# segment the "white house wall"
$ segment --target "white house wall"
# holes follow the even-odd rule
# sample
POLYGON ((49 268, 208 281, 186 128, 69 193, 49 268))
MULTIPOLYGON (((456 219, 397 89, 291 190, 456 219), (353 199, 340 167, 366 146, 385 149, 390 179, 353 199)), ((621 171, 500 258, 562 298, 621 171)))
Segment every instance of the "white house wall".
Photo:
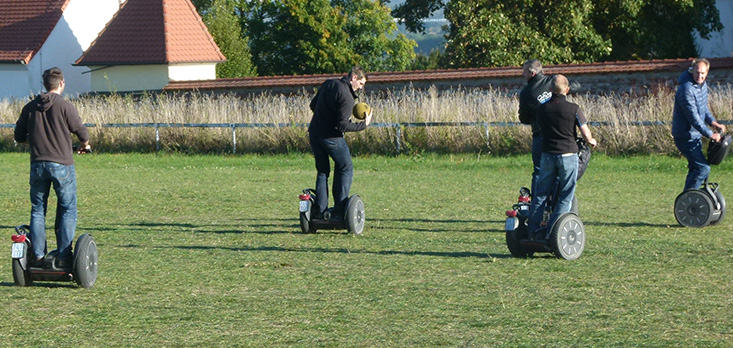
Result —
POLYGON ((715 32, 710 35, 710 39, 706 40, 701 39, 697 33, 695 33, 699 55, 702 57, 710 58, 721 57, 729 57, 733 56, 733 0, 716 0, 716 6, 719 10, 720 20, 724 27, 720 32, 715 32))
POLYGON ((54 67, 60 67, 64 73, 66 84, 65 95, 73 96, 91 91, 91 78, 88 68, 82 66, 76 67, 72 65, 83 53, 119 9, 120 0, 71 0, 59 21, 39 51, 26 66, 20 63, 0 65, 0 81, 4 84, 0 88, 0 98, 17 98, 22 99, 44 90, 41 76, 44 70, 54 67))
POLYGON ((171 81, 180 81, 203 80, 211 80, 216 79, 216 63, 199 63, 197 64, 171 64, 169 67, 169 77, 171 81))
POLYGON ((18 64, 0 64, 0 99, 19 99, 21 95, 26 96, 31 94, 32 85, 33 85, 26 65, 18 64), (20 91, 26 91, 23 93, 20 91))
POLYGON ((92 90, 98 92, 120 92, 161 90, 168 82, 168 65, 140 65, 112 66, 108 67, 92 66, 88 68, 92 70, 91 85, 92 90))

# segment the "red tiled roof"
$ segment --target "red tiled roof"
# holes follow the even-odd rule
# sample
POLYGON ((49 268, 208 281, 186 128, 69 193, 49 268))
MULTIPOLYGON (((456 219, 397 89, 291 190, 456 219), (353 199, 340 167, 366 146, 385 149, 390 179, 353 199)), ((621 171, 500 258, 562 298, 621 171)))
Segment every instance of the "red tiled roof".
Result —
POLYGON ((190 0, 127 0, 121 8, 83 55, 76 61, 76 65, 106 65, 155 64, 197 62, 220 62, 226 59, 214 41, 190 0))
MULTIPOLYGON (((163 90, 196 90, 254 89, 281 87, 317 86, 327 79, 342 76, 341 74, 330 75, 305 75, 234 78, 198 81, 171 81, 163 90)), ((500 67, 493 68, 455 69, 395 72, 377 72, 368 74, 370 84, 378 83, 405 82, 419 81, 424 82, 452 80, 464 80, 509 77, 522 77, 522 67, 500 67)), ((662 71, 680 71, 689 66, 692 59, 666 59, 664 60, 638 61, 625 61, 554 65, 543 67, 546 74, 576 74, 628 73, 662 71)), ((724 68, 733 68, 733 58, 714 58, 710 60, 713 69, 724 68)))
POLYGON ((28 64, 33 57, 40 49, 58 22, 70 0, 0 0, 0 62, 7 62, 28 64))

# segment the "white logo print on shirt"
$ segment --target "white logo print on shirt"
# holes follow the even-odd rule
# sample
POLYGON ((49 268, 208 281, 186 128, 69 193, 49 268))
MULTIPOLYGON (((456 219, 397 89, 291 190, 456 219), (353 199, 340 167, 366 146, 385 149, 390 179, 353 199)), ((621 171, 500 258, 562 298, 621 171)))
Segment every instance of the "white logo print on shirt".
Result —
POLYGON ((547 91, 538 96, 537 99, 540 104, 544 104, 545 103, 551 98, 552 94, 551 92, 547 91))

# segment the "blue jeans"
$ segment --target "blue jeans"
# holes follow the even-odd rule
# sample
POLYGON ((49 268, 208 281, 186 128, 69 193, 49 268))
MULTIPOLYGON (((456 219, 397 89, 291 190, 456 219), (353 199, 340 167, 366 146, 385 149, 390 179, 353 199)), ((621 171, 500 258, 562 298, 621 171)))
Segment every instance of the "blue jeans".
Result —
POLYGON ((77 188, 74 164, 70 166, 52 162, 32 162, 30 172, 30 198, 32 206, 29 237, 32 244, 33 253, 36 258, 43 258, 46 253, 46 233, 45 220, 47 209, 47 202, 52 184, 57 197, 57 203, 55 223, 55 232, 59 259, 70 259, 72 255, 72 246, 77 220, 77 188))
POLYGON ((577 180, 578 162, 578 157, 577 153, 567 154, 555 154, 542 152, 540 174, 536 187, 537 191, 533 196, 530 207, 529 231, 532 235, 538 229, 541 222, 547 201, 549 195, 554 194, 555 205, 547 225, 552 226, 559 216, 570 211, 577 180))
POLYGON ((702 142, 700 138, 694 139, 684 139, 674 138, 675 144, 682 154, 687 158, 688 164, 688 172, 685 183, 684 190, 693 189, 698 189, 708 177, 710 172, 710 167, 702 151, 702 142))
POLYGON ((533 171, 532 176, 531 187, 530 187, 532 195, 534 195, 536 187, 535 186, 538 180, 540 172, 541 161, 542 151, 542 143, 543 139, 540 135, 536 137, 533 137, 532 142, 531 152, 533 164, 533 171))
POLYGON ((334 174, 332 190, 334 199, 334 210, 333 215, 343 217, 353 177, 353 166, 350 151, 347 143, 344 137, 334 138, 322 138, 310 137, 311 148, 314 155, 317 172, 316 185, 316 193, 315 210, 316 214, 323 214, 328 207, 328 179, 330 172, 330 162, 329 157, 333 159, 334 163, 334 174))

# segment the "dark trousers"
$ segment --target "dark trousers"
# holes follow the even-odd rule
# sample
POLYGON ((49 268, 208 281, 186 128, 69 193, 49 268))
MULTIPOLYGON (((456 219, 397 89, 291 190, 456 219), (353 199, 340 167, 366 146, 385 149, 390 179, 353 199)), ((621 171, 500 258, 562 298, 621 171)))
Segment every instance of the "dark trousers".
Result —
POLYGON ((688 162, 688 173, 685 182, 684 190, 693 189, 698 189, 708 177, 710 172, 710 167, 702 151, 702 142, 700 138, 696 139, 687 139, 673 138, 677 147, 686 158, 688 162))
POLYGON ((353 176, 353 166, 349 148, 347 142, 343 137, 335 138, 324 138, 310 137, 311 149, 315 159, 315 165, 317 170, 316 187, 316 198, 314 210, 317 214, 322 214, 328 207, 328 178, 331 170, 329 157, 334 160, 334 175, 332 189, 334 200, 334 215, 343 218, 353 176))
POLYGON ((532 176, 531 187, 530 187, 532 195, 534 195, 536 189, 536 184, 540 175, 540 171, 542 154, 542 146, 543 138, 540 136, 535 136, 532 140, 531 148, 531 152, 533 164, 533 171, 532 176))

